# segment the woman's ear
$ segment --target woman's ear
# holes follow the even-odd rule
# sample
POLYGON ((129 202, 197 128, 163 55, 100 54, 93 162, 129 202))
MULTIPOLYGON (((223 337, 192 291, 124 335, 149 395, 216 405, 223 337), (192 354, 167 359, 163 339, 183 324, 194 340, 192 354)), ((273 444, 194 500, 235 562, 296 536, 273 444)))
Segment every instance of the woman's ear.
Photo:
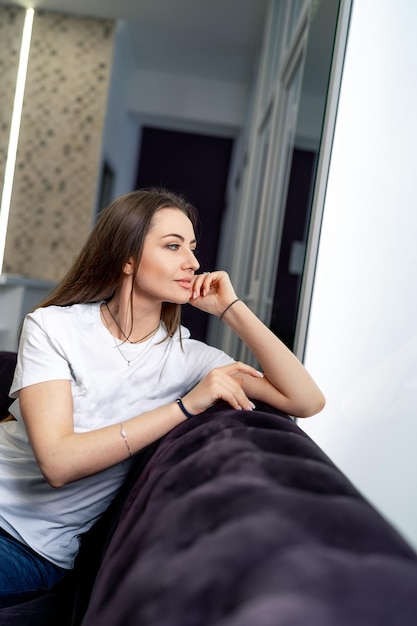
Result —
POLYGON ((130 275, 134 273, 134 262, 132 256, 125 264, 123 268, 123 273, 127 275, 130 275))

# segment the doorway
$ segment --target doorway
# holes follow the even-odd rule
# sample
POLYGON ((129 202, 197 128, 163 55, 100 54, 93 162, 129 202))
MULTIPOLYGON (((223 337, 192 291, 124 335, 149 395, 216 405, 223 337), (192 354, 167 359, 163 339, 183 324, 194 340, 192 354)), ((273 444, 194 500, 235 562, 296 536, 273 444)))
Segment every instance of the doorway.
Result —
MULTIPOLYGON (((200 271, 210 271, 216 268, 217 251, 225 201, 225 196, 233 145, 233 138, 215 136, 150 127, 142 127, 141 146, 135 188, 162 187, 183 195, 198 211, 200 226, 197 236, 197 257, 200 264, 200 271)), ((182 315, 183 323, 190 331, 193 338, 205 341, 209 316, 188 305, 184 305, 182 315)))
POLYGON ((314 151, 295 148, 293 152, 283 228, 273 302, 270 329, 292 350, 294 346, 297 316, 302 276, 304 268, 305 249, 310 217, 310 211, 317 157, 314 151))

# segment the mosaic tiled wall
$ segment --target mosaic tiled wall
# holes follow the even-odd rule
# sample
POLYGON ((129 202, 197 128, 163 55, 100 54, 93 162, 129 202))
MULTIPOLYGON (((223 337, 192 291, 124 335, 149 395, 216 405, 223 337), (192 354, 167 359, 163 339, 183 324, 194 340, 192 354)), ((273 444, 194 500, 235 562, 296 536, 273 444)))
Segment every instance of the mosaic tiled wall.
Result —
POLYGON ((25 16, 24 10, 14 7, 0 7, 0 195, 2 189, 9 136, 17 73, 22 30, 25 16))
POLYGON ((22 275, 26 277, 55 281, 61 278, 78 252, 90 229, 96 193, 104 119, 107 97, 114 29, 112 22, 62 15, 49 12, 40 12, 35 14, 15 175, 7 234, 3 272, 22 275))

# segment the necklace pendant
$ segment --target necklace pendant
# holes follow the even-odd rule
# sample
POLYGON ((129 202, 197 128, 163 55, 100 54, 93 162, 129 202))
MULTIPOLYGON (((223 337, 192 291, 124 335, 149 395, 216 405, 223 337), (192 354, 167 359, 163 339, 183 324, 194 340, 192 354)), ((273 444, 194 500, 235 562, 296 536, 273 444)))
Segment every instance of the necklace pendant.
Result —
POLYGON ((127 362, 129 367, 130 367, 131 362, 129 359, 127 362))

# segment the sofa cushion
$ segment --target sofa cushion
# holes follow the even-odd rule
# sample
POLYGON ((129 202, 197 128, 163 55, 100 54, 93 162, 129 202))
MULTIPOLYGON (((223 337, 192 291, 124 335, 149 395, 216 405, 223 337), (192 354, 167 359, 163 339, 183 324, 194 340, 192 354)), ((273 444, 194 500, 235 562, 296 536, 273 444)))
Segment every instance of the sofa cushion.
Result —
POLYGON ((316 626, 415 626, 417 613, 417 556, 398 534, 362 496, 308 436, 288 418, 259 411, 242 412, 216 407, 205 414, 182 424, 165 437, 131 491, 97 577, 83 626, 113 626, 130 623, 150 626, 296 626, 303 624, 316 626))

